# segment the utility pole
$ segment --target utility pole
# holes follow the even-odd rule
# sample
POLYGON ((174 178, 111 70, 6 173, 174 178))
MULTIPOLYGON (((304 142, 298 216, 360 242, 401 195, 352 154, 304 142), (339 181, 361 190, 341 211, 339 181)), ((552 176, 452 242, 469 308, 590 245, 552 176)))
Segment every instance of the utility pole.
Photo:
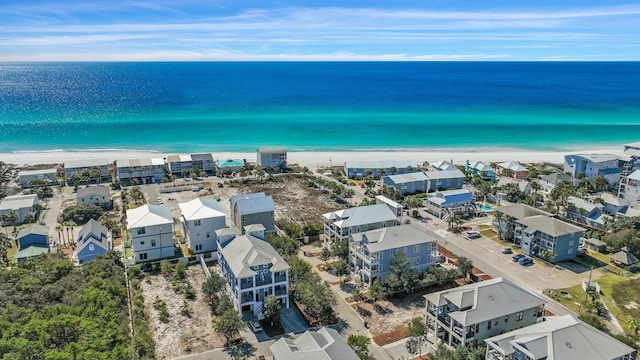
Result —
POLYGON ((585 289, 585 298, 584 305, 586 306, 591 285, 590 285, 592 277, 593 265, 590 270, 588 283, 585 289))

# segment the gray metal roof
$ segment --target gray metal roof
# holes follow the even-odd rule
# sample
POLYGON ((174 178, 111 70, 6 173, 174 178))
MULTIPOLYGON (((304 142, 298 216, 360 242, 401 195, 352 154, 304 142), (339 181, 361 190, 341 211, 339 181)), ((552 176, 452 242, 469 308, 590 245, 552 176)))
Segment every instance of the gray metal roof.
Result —
POLYGON ((243 199, 251 199, 260 197, 264 197, 266 196, 264 192, 261 192, 257 193, 242 194, 231 196, 230 199, 231 209, 233 209, 237 201, 243 199))
POLYGON ((49 228, 46 226, 37 224, 33 224, 33 225, 28 226, 19 231, 18 235, 18 239, 20 239, 26 236, 31 234, 35 234, 45 236, 49 237, 48 236, 49 232, 49 228))
POLYGON ((34 206, 37 202, 37 194, 25 194, 23 195, 16 195, 8 196, 1 200, 0 201, 0 210, 17 210, 23 208, 30 208, 34 206))
POLYGON ((511 161, 507 162, 500 163, 497 165, 503 168, 518 172, 527 171, 527 168, 516 162, 511 161))
POLYGON ((350 208, 323 214, 324 218, 332 220, 335 225, 341 227, 341 228, 381 222, 395 220, 397 219, 396 214, 385 204, 376 204, 350 208))
POLYGON ((539 175, 540 179, 555 185, 562 181, 566 181, 571 182, 573 178, 569 175, 564 173, 550 173, 552 174, 543 175, 539 175))
POLYGON ((538 231, 549 235, 555 237, 572 234, 584 232, 583 228, 579 227, 557 219, 541 215, 537 215, 518 220, 516 220, 527 228, 524 231, 531 233, 538 231))
POLYGON ((210 199, 201 198, 197 198, 185 203, 179 203, 178 205, 185 220, 198 220, 212 218, 225 217, 226 213, 224 208, 218 201, 210 199))
POLYGON ((397 184, 407 183, 410 182, 427 181, 428 179, 424 172, 414 172, 413 173, 401 174, 389 175, 385 177, 389 178, 392 181, 397 184))
POLYGON ((259 148, 256 150, 258 153, 265 154, 283 154, 287 153, 287 149, 284 147, 273 147, 271 148, 259 148))
POLYGON ((506 355, 512 355, 516 349, 535 359, 560 360, 570 359, 595 360, 616 359, 635 352, 635 350, 606 334, 576 319, 571 314, 547 319, 546 321, 483 340, 488 345, 506 355))
POLYGON ((581 158, 585 160, 590 161, 594 163, 600 163, 615 160, 619 160, 619 156, 618 155, 610 154, 574 154, 570 155, 566 155, 565 158, 568 157, 572 156, 577 158, 581 158))
POLYGON ((344 163, 346 167, 352 169, 357 169, 361 168, 366 169, 388 169, 394 167, 398 169, 405 169, 410 166, 415 169, 418 167, 417 162, 413 161, 348 161, 344 163))
POLYGON ((493 171, 493 168, 488 165, 487 165, 480 161, 476 161, 469 164, 470 167, 479 171, 493 171))
POLYGON ((281 338, 269 347, 275 359, 298 360, 360 360, 354 351, 340 335, 336 330, 324 327, 316 331, 307 331, 301 335, 296 339, 281 338))
POLYGON ((580 209, 580 208, 585 210, 588 214, 592 212, 597 209, 598 210, 602 210, 604 206, 600 204, 592 203, 586 200, 572 196, 569 196, 567 199, 568 202, 572 204, 577 208, 580 209))
POLYGON ((451 170, 429 171, 425 172, 426 177, 431 180, 443 179, 447 179, 464 178, 465 176, 463 172, 456 168, 451 170))
POLYGON ((426 243, 435 242, 442 239, 434 233, 427 230, 423 230, 410 224, 396 226, 378 229, 350 235, 350 241, 363 242, 363 246, 367 248, 370 252, 376 252, 403 247, 417 245, 426 243))
POLYGON ((618 252, 610 256, 611 260, 612 260, 618 263, 629 266, 635 264, 639 262, 639 259, 632 254, 629 250, 629 248, 625 246, 618 252))
POLYGON ((272 196, 265 196, 263 197, 259 197, 248 199, 237 199, 235 207, 239 214, 253 214, 267 212, 271 212, 275 210, 275 205, 272 196))
POLYGON ((549 216, 553 216, 553 214, 540 210, 524 204, 514 204, 510 205, 498 207, 497 206, 496 211, 501 213, 512 217, 515 219, 523 219, 532 216, 540 215, 549 216))
POLYGON ((29 170, 19 171, 19 176, 39 175, 42 174, 54 174, 54 176, 57 172, 57 168, 47 168, 49 169, 29 170))
POLYGON ((250 268, 262 265, 272 264, 271 272, 281 271, 289 269, 289 265, 284 260, 268 242, 250 235, 243 235, 237 237, 229 242, 224 248, 219 249, 236 278, 242 278, 256 275, 256 272, 250 268))
POLYGON ((77 193, 76 197, 80 197, 93 195, 104 196, 108 198, 109 196, 110 191, 108 187, 104 186, 87 186, 87 187, 79 189, 77 193))
POLYGON ((460 308, 471 307, 470 310, 450 312, 449 316, 465 326, 479 323, 512 314, 544 304, 545 300, 533 293, 500 277, 493 279, 456 288, 426 295, 424 297, 438 306, 444 305, 449 302, 460 308))
POLYGON ((64 163, 64 169, 75 168, 98 167, 104 166, 108 166, 108 160, 106 159, 83 159, 85 160, 69 161, 68 161, 64 163))
POLYGON ((92 241, 89 240, 94 239, 94 243, 98 245, 108 251, 107 237, 108 239, 108 229, 100 223, 94 219, 90 219, 82 228, 79 232, 77 239, 77 244, 78 248, 75 253, 78 253, 87 245, 92 241))

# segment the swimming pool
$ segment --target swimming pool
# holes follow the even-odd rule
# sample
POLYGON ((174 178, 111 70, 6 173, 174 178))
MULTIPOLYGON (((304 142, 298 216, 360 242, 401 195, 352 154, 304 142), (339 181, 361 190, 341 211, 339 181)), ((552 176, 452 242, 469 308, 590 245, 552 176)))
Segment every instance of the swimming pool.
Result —
POLYGON ((480 207, 481 210, 486 212, 491 211, 493 211, 495 208, 495 206, 489 204, 483 203, 480 207))

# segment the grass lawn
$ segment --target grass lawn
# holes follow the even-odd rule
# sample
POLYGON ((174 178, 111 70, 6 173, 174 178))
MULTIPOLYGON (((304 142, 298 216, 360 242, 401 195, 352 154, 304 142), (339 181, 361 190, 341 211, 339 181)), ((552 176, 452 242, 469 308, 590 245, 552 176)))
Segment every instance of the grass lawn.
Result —
POLYGON ((7 257, 10 264, 15 264, 15 255, 18 249, 12 239, 11 241, 11 248, 10 246, 7 250, 7 257))
MULTIPOLYGON (((628 309, 623 306, 633 302, 640 305, 640 280, 630 280, 621 276, 609 273, 597 280, 602 292, 600 299, 608 308, 612 315, 616 317, 621 325, 627 333, 631 333, 629 322, 632 317, 636 316, 640 316, 640 309, 628 309)), ((587 311, 584 306, 586 295, 581 284, 568 288, 550 290, 547 294, 571 310, 579 314, 587 311)))
POLYGON ((606 254, 603 254, 599 252, 591 250, 587 250, 589 256, 605 264, 609 264, 610 262, 610 255, 606 254))
POLYGON ((133 256, 132 252, 132 248, 130 247, 125 247, 125 258, 132 258, 133 256))

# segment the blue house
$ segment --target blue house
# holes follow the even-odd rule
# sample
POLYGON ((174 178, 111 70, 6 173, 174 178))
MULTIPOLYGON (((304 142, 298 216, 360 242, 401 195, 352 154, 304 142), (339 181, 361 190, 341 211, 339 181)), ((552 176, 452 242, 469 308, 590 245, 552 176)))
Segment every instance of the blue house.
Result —
POLYGON ((428 212, 442 219, 447 214, 453 213, 458 214, 476 211, 473 208, 472 203, 474 199, 473 193, 466 189, 459 189, 455 190, 450 190, 437 192, 432 196, 428 197, 425 204, 428 212))
POLYGON ((347 177, 352 179, 355 178, 363 178, 369 175, 376 179, 380 179, 381 176, 387 175, 404 174, 413 172, 418 169, 418 164, 414 161, 348 161, 350 162, 345 162, 344 171, 347 177))
POLYGON ((536 215, 516 221, 516 231, 515 238, 521 245, 522 252, 527 255, 540 257, 552 262, 557 262, 574 258, 578 255, 578 251, 579 241, 583 234, 584 229, 554 218, 541 215, 536 215))
POLYGON ((33 224, 21 230, 18 234, 18 250, 15 255, 16 261, 19 263, 36 257, 41 254, 50 252, 49 243, 49 228, 38 224, 33 224))
POLYGON ((428 186, 428 179, 424 172, 415 172, 411 173, 392 175, 382 177, 381 181, 382 185, 385 185, 393 187, 402 195, 407 194, 423 193, 427 192, 428 186))
POLYGON ((618 184, 621 178, 622 170, 619 166, 619 158, 617 155, 609 154, 573 154, 564 156, 564 172, 570 174, 573 178, 578 178, 580 173, 593 182, 596 176, 601 176, 605 178, 610 185, 618 184))
POLYGON ((449 170, 433 171, 429 171, 424 173, 428 180, 428 185, 427 192, 430 192, 457 189, 462 189, 464 182, 465 176, 462 171, 456 168, 449 170))
POLYGON ((410 224, 406 225, 384 228, 349 235, 349 260, 353 277, 357 276, 370 286, 377 277, 384 283, 384 278, 389 275, 391 271, 390 266, 396 254, 404 254, 410 261, 414 269, 420 273, 425 271, 437 262, 438 256, 437 243, 438 237, 434 234, 418 228, 410 224))
POLYGON ((476 161, 471 164, 468 160, 466 163, 466 170, 471 172, 474 175, 479 175, 483 180, 487 181, 496 182, 496 174, 493 169, 489 166, 480 161, 476 161))
POLYGON ((80 231, 76 243, 77 248, 74 256, 80 264, 95 259, 97 256, 106 254, 110 247, 109 233, 106 227, 92 218, 80 231))

